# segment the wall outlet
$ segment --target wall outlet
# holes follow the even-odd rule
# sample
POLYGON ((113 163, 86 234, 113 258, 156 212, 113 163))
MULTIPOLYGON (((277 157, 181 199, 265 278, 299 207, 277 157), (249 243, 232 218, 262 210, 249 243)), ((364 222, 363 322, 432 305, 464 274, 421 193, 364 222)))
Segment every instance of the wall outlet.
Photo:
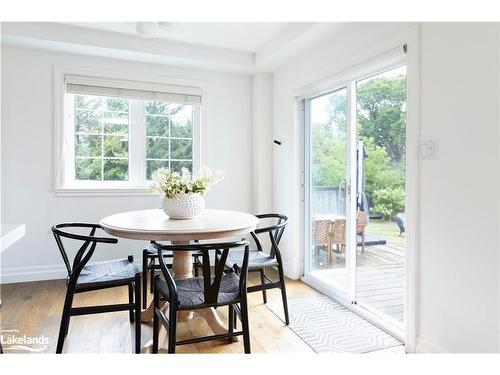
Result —
POLYGON ((419 145, 421 146, 419 147, 420 153, 420 159, 423 160, 437 160, 438 156, 438 140, 420 140, 419 145))

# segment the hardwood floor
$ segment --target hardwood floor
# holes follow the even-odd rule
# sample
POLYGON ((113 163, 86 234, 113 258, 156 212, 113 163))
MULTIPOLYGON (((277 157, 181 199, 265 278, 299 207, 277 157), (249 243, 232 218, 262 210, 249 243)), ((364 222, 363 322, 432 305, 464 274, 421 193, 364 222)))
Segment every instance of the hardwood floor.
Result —
MULTIPOLYGON (((3 330, 18 330, 15 336, 39 336, 44 335, 49 338, 49 344, 45 352, 54 354, 65 293, 65 280, 60 280, 1 285, 2 299, 1 326, 3 330)), ((72 317, 69 332, 64 347, 64 352, 79 353, 133 353, 133 325, 129 323, 128 312, 112 313, 72 317)), ((249 296, 251 341, 252 353, 303 352, 314 352, 262 303, 262 294, 252 292, 249 296)), ((75 295, 75 306, 110 303, 122 303, 127 301, 127 289, 123 287, 79 294, 75 295)), ((223 340, 179 346, 177 348, 178 353, 243 353, 243 340, 230 344, 223 340)), ((211 331, 205 321, 195 315, 194 320, 178 323, 178 340, 206 335, 210 335, 211 331)), ((317 292, 300 281, 287 280, 287 288, 289 298, 296 298, 317 292)), ((151 341, 152 326, 143 324, 142 339, 144 347, 151 341)), ((268 302, 281 300, 279 290, 268 291, 268 302)), ((227 308, 220 308, 220 313, 227 322, 227 308)), ((256 280, 254 274, 249 281, 256 280)))
MULTIPOLYGON (((0 324, 3 330, 18 330, 15 336, 37 336, 44 335, 49 338, 49 344, 45 352, 54 354, 65 292, 65 280, 60 280, 2 285, 2 308, 0 324)), ((65 342, 64 353, 133 353, 133 325, 129 323, 128 312, 112 313, 72 317, 68 336, 65 342)), ((249 297, 250 323, 252 353, 289 353, 293 352, 314 353, 312 349, 306 344, 273 313, 262 302, 262 293, 251 293, 249 297)), ((93 304, 118 303, 127 301, 127 289, 123 287, 75 295, 75 306, 93 304)), ((177 348, 178 353, 243 353, 242 340, 230 344, 222 340, 179 346, 177 348)), ((212 334, 205 321, 195 315, 194 320, 178 323, 178 340, 212 334)), ((314 289, 299 281, 287 280, 287 290, 289 299, 298 298, 317 293, 314 289)), ((143 323, 142 336, 143 347, 151 343, 152 327, 143 323)), ((281 301, 279 290, 270 290, 268 294, 268 302, 281 301)), ((227 308, 218 309, 226 322, 227 320, 227 308)), ((250 278, 250 282, 258 280, 253 273, 250 278)))

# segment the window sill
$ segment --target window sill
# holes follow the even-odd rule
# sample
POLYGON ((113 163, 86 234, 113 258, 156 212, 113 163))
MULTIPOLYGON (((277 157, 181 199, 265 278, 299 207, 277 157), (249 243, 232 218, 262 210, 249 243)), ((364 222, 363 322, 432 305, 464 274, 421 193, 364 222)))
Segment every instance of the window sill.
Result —
POLYGON ((159 194, 153 193, 149 189, 145 187, 129 188, 94 188, 90 187, 86 188, 78 187, 66 187, 62 188, 55 188, 54 190, 56 197, 84 197, 107 196, 113 196, 117 197, 124 196, 155 196, 159 194))

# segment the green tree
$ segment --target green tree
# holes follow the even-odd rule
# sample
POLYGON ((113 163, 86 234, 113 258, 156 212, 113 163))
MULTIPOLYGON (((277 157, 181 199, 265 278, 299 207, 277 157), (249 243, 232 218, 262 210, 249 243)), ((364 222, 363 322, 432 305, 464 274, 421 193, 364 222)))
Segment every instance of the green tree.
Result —
POLYGON ((341 181, 345 179, 346 157, 346 139, 345 134, 336 137, 332 131, 329 123, 325 124, 315 123, 312 127, 312 176, 313 186, 338 186, 341 181))
MULTIPOLYGON (((379 208, 385 216, 393 215, 393 210, 404 210, 405 158, 406 79, 404 75, 388 77, 377 77, 358 83, 357 92, 357 102, 358 138, 363 141, 367 155, 365 162, 365 174, 366 180, 365 191, 376 212, 379 208)), ((339 91, 330 96, 327 106, 329 117, 325 123, 312 123, 312 177, 314 186, 337 186, 345 178, 346 170, 346 137, 347 123, 345 90, 339 91)))
POLYGON ((375 145, 373 138, 364 138, 364 144, 367 155, 365 162, 365 177, 366 181, 365 188, 365 192, 369 198, 374 198, 374 193, 376 190, 388 187, 393 187, 404 188, 405 175, 404 172, 404 165, 402 162, 396 163, 391 162, 390 158, 385 148, 375 145))
POLYGON ((398 163, 404 159, 405 152, 406 100, 406 79, 404 75, 393 77, 380 77, 358 84, 357 94, 358 106, 357 116, 359 137, 362 139, 367 138, 372 138, 376 146, 385 148, 392 162, 398 163))
POLYGON ((404 211, 405 207, 405 193, 403 188, 399 187, 389 187, 380 189, 374 191, 374 200, 375 204, 373 208, 376 212, 380 213, 388 220, 399 212, 404 211))

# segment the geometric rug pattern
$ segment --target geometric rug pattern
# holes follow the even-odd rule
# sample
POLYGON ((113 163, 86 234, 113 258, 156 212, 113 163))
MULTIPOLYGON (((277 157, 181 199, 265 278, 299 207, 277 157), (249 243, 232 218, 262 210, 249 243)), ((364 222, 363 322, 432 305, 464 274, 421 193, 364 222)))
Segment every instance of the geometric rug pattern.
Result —
MULTIPOLYGON (((307 298, 288 300, 290 320, 290 328, 307 344, 317 353, 335 352, 340 353, 366 353, 402 345, 400 341, 340 304, 325 296, 312 296, 307 298)), ((283 316, 283 308, 281 303, 267 303, 268 308, 284 321, 283 316)))

